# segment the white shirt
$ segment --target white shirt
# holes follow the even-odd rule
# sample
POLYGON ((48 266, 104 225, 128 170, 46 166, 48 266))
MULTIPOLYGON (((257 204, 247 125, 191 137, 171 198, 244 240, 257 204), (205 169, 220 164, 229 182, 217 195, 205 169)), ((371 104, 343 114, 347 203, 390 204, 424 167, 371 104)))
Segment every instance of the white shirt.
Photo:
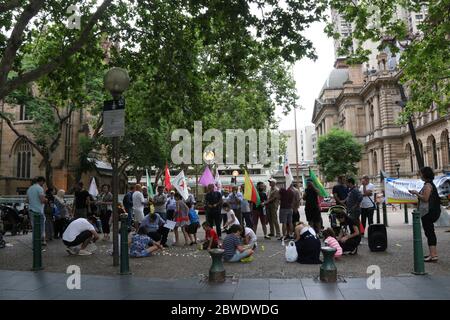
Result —
POLYGON ((245 227, 245 231, 244 233, 246 237, 250 236, 250 243, 256 243, 257 241, 257 237, 255 233, 251 228, 245 227))
POLYGON ((144 208, 144 206, 147 202, 144 197, 141 191, 135 191, 132 196, 133 205, 133 209, 140 212, 143 212, 144 208))
POLYGON ((64 233, 62 239, 68 242, 71 242, 75 240, 78 235, 84 231, 88 230, 91 231, 95 231, 94 227, 87 219, 83 218, 78 218, 69 224, 64 233))
POLYGON ((360 191, 363 195, 363 199, 360 205, 361 208, 370 208, 374 207, 374 195, 373 193, 374 189, 374 185, 371 183, 369 183, 366 187, 366 191, 372 191, 372 196, 364 196, 363 189, 363 185, 361 185, 359 189, 360 191))
POLYGON ((230 209, 228 212, 224 212, 227 214, 227 219, 228 225, 240 225, 239 221, 236 217, 233 210, 230 209), (234 216, 234 220, 233 222, 233 218, 234 216))

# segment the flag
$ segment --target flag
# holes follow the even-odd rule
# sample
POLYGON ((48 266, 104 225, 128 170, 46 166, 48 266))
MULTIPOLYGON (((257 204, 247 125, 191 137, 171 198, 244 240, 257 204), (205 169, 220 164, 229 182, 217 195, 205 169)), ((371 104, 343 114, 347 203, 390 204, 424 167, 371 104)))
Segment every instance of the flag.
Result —
POLYGON ((302 177, 303 191, 306 187, 306 180, 304 175, 302 172, 302 177))
POLYGON ((244 170, 245 176, 244 186, 245 190, 244 191, 244 199, 245 199, 254 203, 258 206, 261 203, 259 195, 253 183, 246 170, 244 170))
POLYGON ((207 166, 199 181, 200 184, 206 187, 211 184, 215 184, 215 181, 213 176, 208 166, 207 166))
POLYGON ((90 195, 92 195, 94 198, 98 196, 98 191, 95 179, 93 176, 89 187, 89 191, 88 191, 90 195))
POLYGON ((146 170, 146 176, 147 188, 149 197, 153 197, 154 195, 153 186, 152 188, 151 180, 151 176, 149 174, 147 168, 146 170))
POLYGON ((286 189, 289 188, 294 180, 291 172, 287 155, 286 153, 285 157, 285 161, 283 171, 286 182, 286 189))
POLYGON ((222 188, 222 184, 220 178, 218 170, 216 170, 215 181, 216 192, 217 191, 219 191, 220 192, 222 188))
POLYGON ((309 173, 310 177, 313 182, 315 186, 319 191, 319 196, 324 197, 329 197, 329 195, 327 191, 325 189, 322 184, 313 171, 309 167, 309 173))
POLYGON ((167 190, 171 190, 172 189, 170 172, 167 164, 166 163, 165 172, 165 179, 164 181, 165 187, 167 190))
POLYGON ((188 187, 186 178, 185 177, 183 169, 173 180, 173 185, 178 192, 182 197, 185 200, 187 200, 189 195, 188 191, 188 187))

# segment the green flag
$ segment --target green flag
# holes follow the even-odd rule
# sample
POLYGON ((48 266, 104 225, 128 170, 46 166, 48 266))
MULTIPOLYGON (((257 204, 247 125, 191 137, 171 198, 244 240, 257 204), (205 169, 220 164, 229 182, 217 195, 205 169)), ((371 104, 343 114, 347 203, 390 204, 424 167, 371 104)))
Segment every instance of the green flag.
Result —
POLYGON ((148 195, 151 197, 155 196, 154 195, 154 193, 151 182, 151 176, 149 174, 147 169, 146 168, 146 173, 147 187, 148 195))
POLYGON ((319 191, 319 195, 322 197, 329 197, 329 195, 327 191, 325 189, 322 184, 313 171, 309 167, 309 172, 310 178, 313 182, 315 186, 319 191))

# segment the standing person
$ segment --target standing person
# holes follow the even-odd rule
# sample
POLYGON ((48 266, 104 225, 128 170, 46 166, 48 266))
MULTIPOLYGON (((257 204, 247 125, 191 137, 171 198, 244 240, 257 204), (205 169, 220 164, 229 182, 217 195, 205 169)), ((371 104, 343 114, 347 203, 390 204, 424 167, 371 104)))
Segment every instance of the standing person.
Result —
POLYGON ((357 187, 356 188, 355 179, 351 177, 347 179, 347 185, 349 192, 346 200, 345 201, 347 208, 347 212, 351 218, 352 217, 355 221, 355 222, 359 222, 360 220, 361 209, 360 205, 363 199, 363 197, 361 193, 357 187))
POLYGON ((101 189, 102 189, 101 193, 97 196, 98 201, 97 202, 100 208, 100 218, 102 227, 103 237, 104 242, 110 240, 110 220, 112 213, 112 204, 113 196, 110 190, 110 185, 104 184, 101 189))
POLYGON ((134 185, 129 186, 129 190, 125 195, 122 202, 125 210, 127 213, 127 222, 128 228, 131 228, 131 226, 133 219, 133 203, 132 196, 135 189, 134 185))
POLYGON ((229 194, 226 200, 228 204, 229 204, 240 224, 242 224, 241 203, 243 196, 241 192, 238 192, 238 187, 233 185, 232 189, 232 193, 229 194))
POLYGON ((360 207, 361 207, 361 221, 365 230, 366 226, 366 219, 369 226, 373 224, 374 211, 376 207, 373 194, 374 189, 374 185, 369 181, 369 177, 366 175, 361 178, 361 185, 359 190, 363 197, 360 207))
POLYGON ((187 228, 187 232, 189 237, 190 243, 190 245, 197 244, 197 230, 198 230, 200 226, 200 222, 199 217, 194 207, 194 204, 191 203, 191 205, 189 209, 189 220, 190 224, 187 228))
POLYGON ((157 193, 154 195, 153 200, 154 207, 155 211, 155 213, 158 213, 165 221, 167 218, 167 209, 166 205, 167 201, 167 196, 164 192, 164 186, 161 185, 157 187, 157 193))
POLYGON ((294 193, 293 212, 293 225, 294 229, 295 227, 300 221, 300 215, 299 208, 301 204, 301 197, 299 189, 297 188, 297 184, 295 183, 293 183, 290 188, 294 193))
POLYGON ((149 197, 148 190, 147 186, 142 186, 142 192, 143 196, 146 201, 146 205, 144 206, 143 211, 144 216, 149 214, 150 212, 150 207, 151 199, 149 197))
POLYGON ((189 209, 185 203, 182 197, 179 193, 175 194, 176 205, 175 218, 176 226, 174 230, 175 236, 175 243, 178 244, 179 242, 178 227, 180 227, 184 237, 185 241, 185 246, 189 245, 190 244, 188 240, 189 238, 187 231, 187 228, 189 224, 189 209))
POLYGON ((337 182, 337 184, 333 187, 332 192, 337 205, 339 205, 346 206, 345 201, 348 195, 348 188, 346 185, 345 176, 339 176, 337 182))
MULTIPOLYGON (((243 198, 242 197, 241 204, 241 211, 244 222, 246 227, 253 228, 251 202, 243 198)), ((244 193, 245 184, 241 186, 242 193, 244 193)))
POLYGON ((352 255, 356 254, 359 245, 361 241, 361 238, 359 226, 359 220, 355 219, 348 215, 344 212, 338 212, 336 216, 340 223, 341 227, 341 231, 337 239, 341 247, 344 254, 348 254, 352 255))
POLYGON ((47 200, 44 207, 45 221, 45 233, 46 241, 53 241, 54 231, 54 191, 53 187, 46 190, 46 195, 45 195, 47 200))
POLYGON ((283 236, 277 240, 287 240, 291 238, 291 233, 294 232, 292 220, 293 214, 293 206, 295 198, 294 192, 290 188, 286 189, 287 188, 282 188, 279 190, 280 204, 279 220, 282 225, 282 230, 283 236))
POLYGON ((270 239, 270 236, 267 235, 267 225, 266 227, 267 222, 266 209, 264 205, 264 203, 267 199, 267 195, 265 191, 265 186, 263 182, 258 182, 257 185, 257 191, 259 195, 260 201, 261 201, 259 205, 252 203, 253 209, 253 229, 255 233, 257 232, 258 222, 258 220, 260 220, 262 227, 265 240, 266 239, 270 239))
POLYGON ((434 178, 434 171, 429 167, 424 167, 420 169, 420 174, 421 178, 424 182, 423 188, 418 192, 415 190, 409 190, 410 193, 417 196, 418 200, 418 210, 420 211, 422 224, 429 248, 429 255, 424 257, 425 262, 438 262, 437 245, 437 240, 434 227, 434 223, 439 219, 441 213, 440 200, 437 189, 433 182, 434 178))
POLYGON ((191 193, 191 189, 190 187, 186 188, 188 189, 188 197, 186 201, 186 205, 187 204, 189 208, 194 207, 195 210, 196 201, 195 196, 191 193))
POLYGON ((217 234, 220 239, 221 235, 221 209, 223 201, 222 199, 222 195, 219 191, 214 191, 214 184, 208 184, 208 191, 205 197, 205 201, 206 219, 208 223, 211 227, 215 225, 217 234))
POLYGON ((135 220, 135 229, 138 230, 140 224, 144 218, 144 207, 148 204, 148 200, 145 199, 143 194, 142 191, 142 187, 140 184, 136 184, 135 187, 135 192, 134 192, 132 197, 133 203, 133 212, 135 220))
POLYGON ((321 231, 321 226, 321 220, 322 222, 320 209, 318 201, 319 192, 311 179, 308 179, 306 188, 303 196, 303 200, 305 200, 305 214, 309 225, 313 227, 313 228, 317 234, 321 231))
POLYGON ((280 199, 279 190, 276 184, 276 180, 272 178, 269 179, 270 186, 270 190, 268 196, 268 200, 264 202, 267 209, 267 221, 269 225, 270 231, 268 236, 271 237, 275 236, 280 239, 280 229, 277 216, 278 210, 280 203, 280 199))
POLYGON ((85 218, 87 217, 90 210, 91 201, 89 192, 85 189, 84 188, 84 184, 80 181, 78 184, 77 188, 74 195, 73 216, 75 218, 85 218))
POLYGON ((174 219, 176 208, 175 192, 173 190, 171 191, 170 192, 168 199, 167 197, 166 210, 167 220, 169 220, 173 221, 174 219))
POLYGON ((65 199, 64 201, 65 191, 60 189, 54 197, 55 210, 59 213, 55 216, 55 226, 54 235, 55 239, 63 238, 62 237, 63 233, 67 224, 68 214, 68 210, 67 205, 65 199))
POLYGON ((46 181, 44 177, 41 176, 36 178, 35 182, 28 188, 27 193, 27 201, 29 205, 28 208, 33 229, 33 233, 35 232, 34 225, 34 216, 36 213, 39 214, 40 220, 41 232, 41 236, 42 244, 46 246, 45 237, 45 223, 44 206, 47 200, 44 191, 43 186, 46 181))

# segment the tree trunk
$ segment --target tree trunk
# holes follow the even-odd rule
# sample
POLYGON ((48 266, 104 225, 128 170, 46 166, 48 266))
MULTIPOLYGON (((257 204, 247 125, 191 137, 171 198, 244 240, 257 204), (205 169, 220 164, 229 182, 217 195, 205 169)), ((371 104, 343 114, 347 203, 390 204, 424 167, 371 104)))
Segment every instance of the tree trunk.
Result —
POLYGON ((53 180, 53 168, 51 162, 47 159, 49 158, 44 158, 45 166, 45 175, 47 187, 49 189, 54 187, 53 180))

